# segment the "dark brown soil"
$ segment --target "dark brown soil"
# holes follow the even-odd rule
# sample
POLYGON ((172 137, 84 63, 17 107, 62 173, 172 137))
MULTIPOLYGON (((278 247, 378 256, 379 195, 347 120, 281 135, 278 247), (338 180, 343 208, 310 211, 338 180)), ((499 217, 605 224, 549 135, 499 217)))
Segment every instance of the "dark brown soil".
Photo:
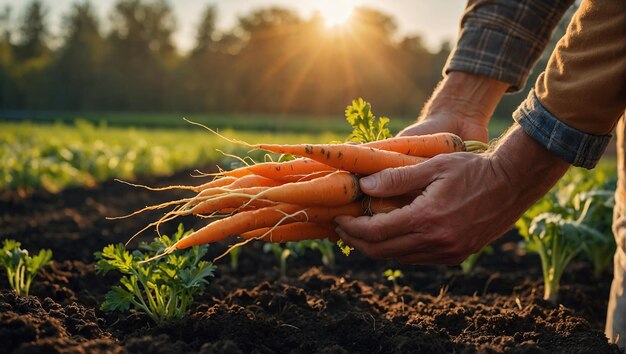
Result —
MULTIPOLYGON (((156 328, 145 315, 137 313, 105 313, 97 309, 108 288, 118 280, 114 274, 103 277, 96 275, 93 268, 93 253, 109 243, 122 242, 154 218, 156 213, 119 221, 108 221, 104 217, 121 215, 144 206, 181 196, 172 192, 150 192, 111 182, 92 189, 71 189, 55 195, 40 192, 24 198, 8 191, 0 197, 0 239, 17 238, 27 249, 52 248, 56 262, 45 270, 31 290, 32 296, 20 299, 10 291, 3 274, 0 280, 0 352, 33 353, 65 352, 78 353, 118 352, 123 353, 311 353, 500 353, 621 353, 616 346, 608 344, 602 330, 611 276, 607 274, 595 280, 590 266, 582 261, 573 263, 564 278, 561 294, 563 305, 555 306, 543 301, 538 259, 532 255, 523 255, 515 246, 519 238, 512 232, 497 243, 495 256, 485 256, 472 274, 463 275, 457 267, 405 266, 390 262, 371 261, 355 253, 348 257, 338 256, 335 270, 322 267, 319 255, 312 252, 298 259, 291 259, 287 278, 282 279, 271 255, 262 252, 260 244, 247 245, 243 252, 239 270, 232 272, 226 259, 218 264, 218 270, 208 291, 195 303, 189 316, 179 322, 156 328), (404 274, 397 289, 381 275, 386 268, 402 269, 404 274)), ((147 181, 155 185, 198 183, 182 174, 171 178, 147 181)), ((203 221, 185 219, 186 228, 199 227, 203 221)), ((224 251, 224 245, 211 246, 212 255, 224 251)))

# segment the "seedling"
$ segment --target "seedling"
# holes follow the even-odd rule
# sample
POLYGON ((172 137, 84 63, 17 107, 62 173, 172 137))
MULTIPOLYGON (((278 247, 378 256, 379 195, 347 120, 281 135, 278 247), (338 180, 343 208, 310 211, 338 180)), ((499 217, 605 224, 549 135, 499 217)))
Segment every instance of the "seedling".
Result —
POLYGON ((155 323, 159 324, 173 320, 182 318, 186 313, 195 296, 200 295, 209 283, 207 279, 213 276, 215 268, 212 263, 200 260, 207 252, 208 245, 195 246, 184 252, 176 252, 147 261, 171 246, 191 232, 185 232, 181 224, 176 234, 171 237, 165 236, 158 237, 151 243, 142 242, 137 250, 131 253, 121 244, 106 246, 102 251, 95 254, 97 260, 96 269, 99 273, 105 274, 110 271, 117 271, 123 275, 118 286, 114 286, 105 296, 105 300, 101 307, 102 311, 118 311, 125 312, 132 307, 136 310, 145 312, 155 323))
POLYGON ((307 240, 299 242, 302 248, 316 250, 320 252, 322 256, 322 263, 329 268, 334 268, 335 262, 335 254, 334 252, 335 244, 327 239, 321 240, 307 240))
POLYGON ((34 256, 30 256, 28 251, 20 248, 21 243, 10 239, 3 240, 3 246, 0 252, 0 264, 5 268, 10 287, 15 291, 18 296, 28 296, 32 282, 40 269, 51 263, 52 255, 52 251, 48 249, 41 249, 38 254, 34 256))
POLYGON ((493 247, 490 245, 486 245, 488 246, 483 247, 480 251, 470 255, 465 261, 460 264, 463 273, 465 274, 469 274, 474 268, 478 260, 483 254, 492 255, 494 252, 493 247))
POLYGON ((233 247, 229 252, 230 260, 230 264, 231 270, 236 271, 238 268, 239 262, 239 258, 242 251, 242 247, 233 247))
POLYGON ((279 263, 281 277, 285 278, 287 275, 287 260, 291 255, 296 256, 297 254, 294 249, 294 248, 297 243, 293 242, 288 242, 284 247, 279 243, 268 243, 263 246, 264 252, 272 252, 277 263, 279 263))
POLYGON ((394 291, 398 291, 399 287, 398 283, 398 279, 403 278, 404 276, 402 271, 398 269, 387 269, 383 274, 387 279, 387 280, 392 282, 394 290, 394 291))

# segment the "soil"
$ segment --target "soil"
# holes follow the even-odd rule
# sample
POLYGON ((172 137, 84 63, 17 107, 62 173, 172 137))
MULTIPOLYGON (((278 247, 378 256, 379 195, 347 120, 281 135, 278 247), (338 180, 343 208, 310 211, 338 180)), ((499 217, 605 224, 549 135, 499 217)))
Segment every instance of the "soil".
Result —
MULTIPOLYGON (((144 206, 180 197, 180 192, 151 192, 108 181, 98 187, 69 189, 57 194, 39 192, 26 196, 9 191, 0 195, 0 239, 15 238, 32 252, 45 247, 53 250, 55 262, 43 271, 31 289, 31 296, 19 298, 9 288, 4 276, 0 277, 0 340, 4 352, 27 353, 61 352, 76 353, 392 353, 625 353, 608 342, 602 331, 611 276, 608 272, 598 279, 594 277, 591 266, 583 261, 575 261, 564 276, 561 289, 562 305, 556 306, 542 300, 541 270, 536 255, 525 255, 516 245, 520 238, 512 231, 496 243, 494 255, 483 256, 472 274, 463 274, 458 267, 401 265, 393 262, 370 260, 356 253, 346 257, 338 255, 334 270, 321 265, 319 254, 310 252, 298 259, 290 259, 287 277, 282 277, 271 255, 263 252, 261 243, 244 247, 238 271, 231 270, 227 259, 222 260, 208 290, 194 303, 188 317, 175 323, 157 327, 142 313, 105 313, 98 309, 104 295, 119 278, 114 274, 96 275, 93 265, 93 253, 109 243, 122 242, 155 218, 158 212, 112 222, 105 217, 123 215, 144 206), (388 268, 401 269, 404 275, 395 286, 381 274, 388 268)), ((154 186, 199 183, 184 172, 173 177, 141 181, 154 186)), ((187 228, 197 228, 206 221, 188 218, 183 221, 187 228)), ((225 245, 210 246, 212 256, 225 250, 225 245)))

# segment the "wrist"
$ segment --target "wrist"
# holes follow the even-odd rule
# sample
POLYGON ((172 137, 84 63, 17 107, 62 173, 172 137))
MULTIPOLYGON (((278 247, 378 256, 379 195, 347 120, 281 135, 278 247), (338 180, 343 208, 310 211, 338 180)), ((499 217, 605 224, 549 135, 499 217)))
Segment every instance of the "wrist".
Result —
POLYGON ((507 176, 512 192, 518 191, 518 195, 512 194, 511 198, 517 198, 521 205, 528 207, 547 192, 565 173, 570 165, 564 160, 546 149, 531 137, 519 126, 515 124, 499 142, 490 157, 494 167, 507 176))
POLYGON ((450 72, 437 88, 434 93, 432 98, 425 107, 421 117, 431 117, 442 115, 461 117, 469 122, 486 126, 494 112, 498 103, 508 88, 509 84, 486 77, 464 72, 450 72))

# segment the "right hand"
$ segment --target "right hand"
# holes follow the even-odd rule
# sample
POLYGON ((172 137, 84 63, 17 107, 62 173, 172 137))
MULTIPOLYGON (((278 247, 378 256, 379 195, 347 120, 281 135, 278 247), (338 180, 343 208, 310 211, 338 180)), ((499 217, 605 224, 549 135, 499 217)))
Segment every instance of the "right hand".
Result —
POLYGON ((488 132, 487 125, 500 99, 507 89, 509 84, 482 76, 463 72, 450 72, 434 92, 433 96, 426 105, 422 114, 417 123, 413 124, 401 131, 398 135, 416 135, 431 134, 441 132, 450 132, 458 135, 464 140, 476 140, 484 142, 488 142, 488 132))
POLYGON ((418 122, 407 127, 397 134, 398 136, 419 135, 432 134, 442 132, 448 132, 456 134, 464 140, 475 140, 484 142, 488 142, 488 129, 486 124, 478 120, 471 119, 457 115, 447 113, 431 114, 418 122))

